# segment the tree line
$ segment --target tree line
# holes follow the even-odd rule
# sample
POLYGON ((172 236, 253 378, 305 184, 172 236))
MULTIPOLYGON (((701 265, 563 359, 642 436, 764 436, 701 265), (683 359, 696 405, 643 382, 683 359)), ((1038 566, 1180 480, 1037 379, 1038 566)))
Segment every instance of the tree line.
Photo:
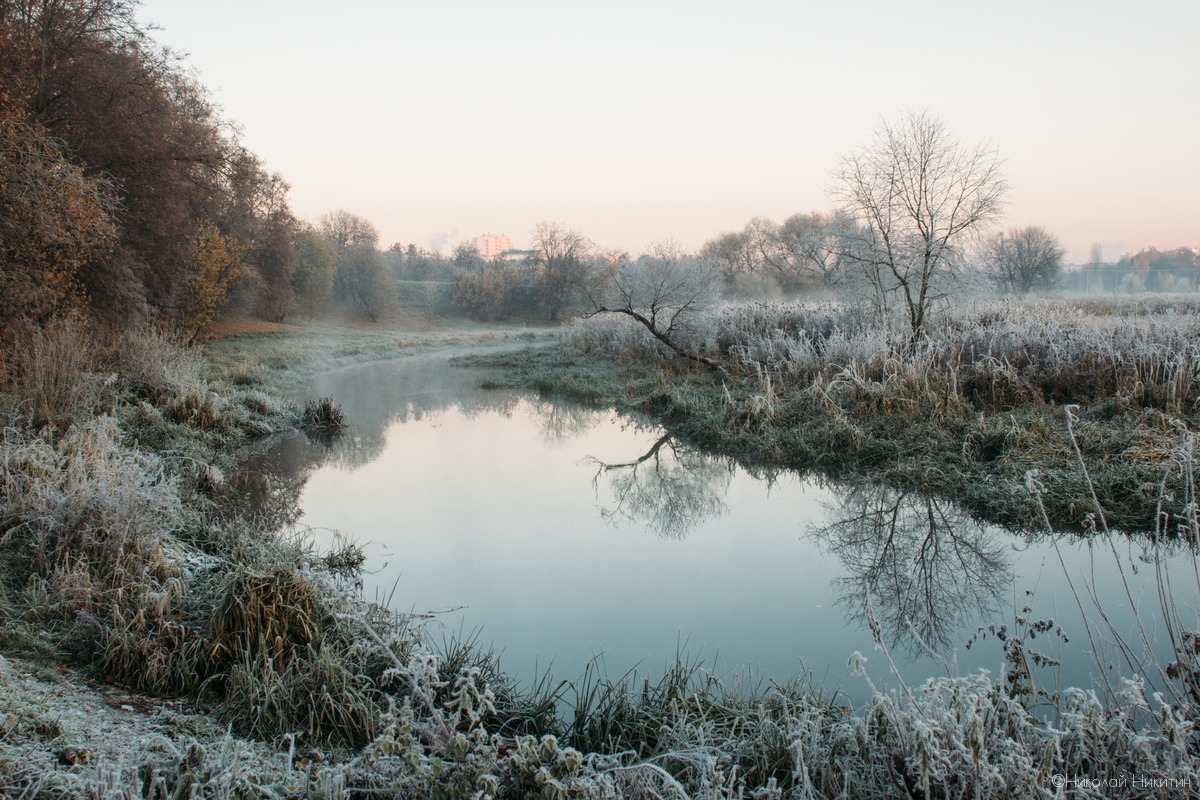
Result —
MULTIPOLYGON (((192 340, 203 334, 218 314, 236 308, 278 322, 291 314, 315 311, 332 298, 360 305, 384 274, 373 229, 342 231, 337 213, 315 226, 296 218, 288 204, 289 184, 246 147, 177 54, 156 45, 134 16, 135 0, 0 0, 0 339, 9 344, 22 331, 64 314, 81 312, 117 328, 154 322, 192 340)), ((381 311, 372 300, 366 309, 374 315, 381 311)))
POLYGON ((410 245, 381 250, 378 231, 368 220, 346 211, 329 212, 311 225, 290 210, 287 182, 247 148, 176 54, 156 45, 134 18, 135 0, 0 0, 0 340, 9 343, 24 329, 77 310, 116 327, 155 322, 195 341, 223 313, 240 310, 274 322, 339 304, 373 320, 385 318, 397 304, 397 280, 440 281, 452 284, 451 300, 463 312, 482 319, 539 314, 552 321, 580 312, 650 310, 654 332, 673 303, 696 309, 703 288, 730 297, 832 292, 857 298, 882 316, 900 308, 918 337, 931 311, 969 278, 1015 295, 1060 288, 1166 290, 1200 285, 1195 251, 1144 251, 1107 266, 1095 255, 1089 269, 1064 275, 1062 243, 1039 225, 988 233, 1001 214, 1007 187, 994 149, 958 143, 938 117, 912 112, 882 126, 871 143, 841 158, 835 170, 837 211, 797 214, 779 222, 755 217, 741 230, 718 235, 690 254, 671 241, 652 244, 641 255, 600 247, 580 232, 555 221, 537 223, 526 259, 484 261, 470 243, 460 243, 448 258, 410 245))

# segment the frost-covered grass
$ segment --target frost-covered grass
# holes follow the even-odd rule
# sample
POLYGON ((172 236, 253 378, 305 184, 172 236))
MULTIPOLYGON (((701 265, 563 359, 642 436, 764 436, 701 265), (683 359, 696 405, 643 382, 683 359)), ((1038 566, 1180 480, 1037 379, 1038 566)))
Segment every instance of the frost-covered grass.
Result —
MULTIPOLYGON (((697 328, 703 332, 692 345, 722 360, 733 374, 767 374, 777 388, 806 388, 816 381, 847 399, 883 404, 936 398, 947 410, 988 414, 1031 403, 1081 404, 1123 401, 1176 414, 1191 412, 1200 396, 1200 306, 1194 300, 1147 297, 1098 302, 1047 301, 997 301, 958 307, 943 313, 924 339, 913 345, 901 325, 881 323, 854 307, 832 303, 744 303, 718 308, 697 328)), ((615 315, 585 319, 564 335, 566 347, 634 360, 667 354, 643 329, 615 315)))
POLYGON ((1147 693, 1139 680, 1126 681, 1116 702, 1104 703, 1091 690, 1065 690, 1051 722, 1031 712, 1025 700, 985 674, 934 679, 905 691, 879 692, 862 709, 845 709, 788 687, 771 687, 748 696, 735 696, 702 675, 683 685, 669 679, 653 687, 618 687, 629 715, 653 734, 624 747, 580 748, 563 732, 504 734, 496 720, 496 695, 474 667, 447 674, 438 658, 420 649, 400 658, 387 638, 364 626, 365 649, 375 650, 389 666, 380 678, 392 702, 378 713, 375 736, 360 749, 332 751, 287 732, 262 743, 216 735, 145 734, 123 740, 127 748, 80 766, 56 766, 49 756, 73 742, 77 748, 102 752, 77 724, 44 714, 34 719, 20 703, 30 681, 16 683, 12 669, 0 671, 0 683, 8 681, 0 713, 23 712, 0 738, 0 785, 9 793, 37 796, 104 796, 124 792, 145 796, 177 796, 350 797, 366 793, 394 797, 700 798, 1017 797, 1177 797, 1194 795, 1200 777, 1194 707, 1147 693))
MULTIPOLYGON (((322 554, 224 506, 229 446, 299 422, 298 410, 243 382, 216 377, 189 352, 148 334, 83 363, 80 381, 101 380, 107 392, 68 394, 71 424, 54 424, 10 402, 0 452, 0 621, 0 794, 35 797, 595 797, 634 798, 1187 796, 1200 787, 1196 731, 1200 654, 1193 609, 1171 605, 1176 660, 1159 666, 1152 681, 1130 674, 1111 693, 1088 688, 1036 691, 1007 674, 951 676, 883 692, 850 709, 804 683, 733 686, 696 663, 681 663, 656 683, 592 674, 522 690, 474 640, 430 641, 417 621, 362 600, 345 576, 359 561, 344 550, 322 554), (121 689, 99 702, 62 663, 121 689)), ((721 427, 727 447, 746 435, 788 445, 771 431, 816 409, 861 449, 882 437, 855 408, 904 408, 945 394, 902 376, 904 352, 861 362, 853 379, 843 363, 809 374, 783 360, 737 355, 720 378, 670 368, 620 373, 617 384, 645 408, 721 427), (887 385, 887 394, 872 400, 870 381, 887 385)), ((961 394, 936 420, 956 437, 958 465, 992 464, 1041 439, 1033 424, 1057 425, 1091 519, 1105 509, 1087 428, 1103 420, 1024 417, 961 411, 975 402, 961 394)), ((1178 545, 1199 543, 1189 407, 1174 417, 1161 408, 1145 419, 1169 419, 1143 439, 1160 478, 1147 492, 1165 496, 1164 468, 1174 470, 1184 511, 1161 518, 1178 545)), ((1013 488, 1043 527, 1054 516, 1053 469, 1013 488)), ((805 321, 828 319, 825 350, 868 355, 871 340, 838 333, 839 308, 826 307, 805 321)), ((609 390, 600 361, 563 361, 600 398, 609 390)), ((578 347, 608 347, 622 331, 600 327, 570 333, 578 347)), ((866 681, 889 661, 884 649, 866 659, 846 653, 866 681)), ((1020 635, 1006 649, 1014 673, 1030 651, 1020 635)), ((650 349, 620 350, 644 369, 650 349)), ((1184 402, 1182 380, 1162 402, 1184 402)), ((769 331, 761 340, 801 342, 769 331)), ((710 346, 721 347, 717 325, 710 346)))

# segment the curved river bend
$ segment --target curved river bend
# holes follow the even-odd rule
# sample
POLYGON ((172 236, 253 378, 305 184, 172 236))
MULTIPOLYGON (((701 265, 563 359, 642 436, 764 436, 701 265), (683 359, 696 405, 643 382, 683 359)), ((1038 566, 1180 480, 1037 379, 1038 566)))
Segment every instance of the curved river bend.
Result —
POLYGON ((860 651, 875 682, 890 684, 889 654, 909 686, 933 675, 1004 669, 1003 644, 990 629, 1020 630, 1016 617, 1054 622, 1028 645, 1063 664, 1034 670, 1043 686, 1093 686, 1118 674, 1131 674, 1108 623, 1130 642, 1167 646, 1154 581, 1161 568, 1171 569, 1177 605, 1194 620, 1197 597, 1194 555, 1183 551, 1156 563, 1134 537, 1084 541, 1023 536, 978 523, 953 505, 871 483, 835 484, 792 472, 755 476, 730 461, 690 450, 655 428, 617 415, 510 392, 477 389, 483 372, 447 366, 445 357, 419 357, 341 369, 313 380, 304 396, 333 396, 355 428, 330 448, 296 435, 251 458, 246 469, 271 476, 273 513, 331 545, 336 530, 367 547, 366 591, 402 610, 432 614, 448 636, 477 635, 483 643, 494 642, 506 671, 527 682, 549 669, 559 678, 576 679, 595 658, 613 679, 632 669, 653 680, 681 653, 723 674, 784 681, 810 672, 817 685, 856 701, 870 692, 847 664, 860 651), (1089 644, 1080 607, 1097 624, 1092 592, 1109 620, 1089 644), (878 620, 887 655, 875 645, 867 616, 878 620))

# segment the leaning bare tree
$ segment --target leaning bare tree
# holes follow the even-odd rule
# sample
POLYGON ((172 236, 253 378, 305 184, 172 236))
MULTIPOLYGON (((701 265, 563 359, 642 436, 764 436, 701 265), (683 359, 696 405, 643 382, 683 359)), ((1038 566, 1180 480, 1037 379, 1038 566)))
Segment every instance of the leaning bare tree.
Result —
POLYGON ((913 343, 922 337, 931 306, 948 296, 949 281, 964 263, 965 238, 998 218, 1007 188, 996 151, 985 145, 967 147, 952 138, 944 121, 927 113, 909 113, 897 122, 884 124, 873 142, 842 159, 834 174, 837 184, 834 191, 861 226, 844 246, 844 259, 859 265, 874 289, 876 308, 882 315, 893 295, 903 300, 913 343))
POLYGON ((722 367, 719 363, 686 345, 686 340, 694 333, 697 321, 715 299, 720 270, 714 261, 685 254, 676 242, 652 244, 650 253, 633 262, 623 261, 612 264, 602 295, 592 295, 592 310, 587 316, 608 313, 623 314, 645 327, 653 337, 679 356, 715 369, 722 367))

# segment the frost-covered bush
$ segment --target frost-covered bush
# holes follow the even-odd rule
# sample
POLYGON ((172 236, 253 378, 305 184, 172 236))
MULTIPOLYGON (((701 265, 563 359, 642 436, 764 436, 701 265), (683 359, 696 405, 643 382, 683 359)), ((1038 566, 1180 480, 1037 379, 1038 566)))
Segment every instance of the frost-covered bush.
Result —
POLYGON ((169 398, 183 393, 188 387, 203 384, 204 363, 196 349, 186 347, 177 337, 157 328, 147 327, 124 333, 116 345, 114 359, 119 368, 121 384, 138 398, 161 404, 169 398))
POLYGON ((113 377, 105 372, 101 364, 101 352, 94 340, 94 334, 83 320, 73 315, 52 321, 44 327, 29 329, 5 355, 0 368, 0 375, 8 375, 7 388, 18 415, 36 430, 45 427, 62 431, 77 423, 81 423, 102 407, 113 402, 113 377))
POLYGON ((597 353, 614 355, 627 359, 659 359, 671 352, 664 344, 655 339, 645 327, 626 317, 618 315, 600 315, 577 320, 566 326, 562 333, 563 346, 571 350, 586 353, 597 353))
POLYGON ((180 529, 184 514, 175 485, 156 456, 124 447, 115 418, 103 415, 67 432, 57 443, 46 436, 8 429, 0 449, 0 546, 15 549, 33 570, 46 571, 76 562, 84 563, 99 577, 110 581, 135 580, 145 571, 167 570, 167 551, 172 549, 172 534, 180 529))

